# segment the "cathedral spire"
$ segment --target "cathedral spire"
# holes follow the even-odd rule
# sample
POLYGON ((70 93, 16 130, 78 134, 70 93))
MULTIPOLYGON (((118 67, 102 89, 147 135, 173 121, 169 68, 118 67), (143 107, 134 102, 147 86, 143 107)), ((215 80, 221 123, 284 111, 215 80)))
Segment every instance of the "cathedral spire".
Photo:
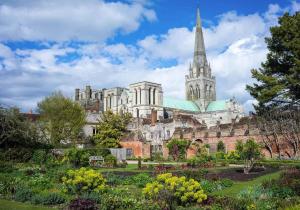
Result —
POLYGON ((201 19, 200 16, 200 11, 198 7, 197 11, 196 28, 195 38, 194 55, 194 59, 193 61, 194 65, 203 65, 207 63, 206 59, 206 55, 204 41, 202 29, 201 19))

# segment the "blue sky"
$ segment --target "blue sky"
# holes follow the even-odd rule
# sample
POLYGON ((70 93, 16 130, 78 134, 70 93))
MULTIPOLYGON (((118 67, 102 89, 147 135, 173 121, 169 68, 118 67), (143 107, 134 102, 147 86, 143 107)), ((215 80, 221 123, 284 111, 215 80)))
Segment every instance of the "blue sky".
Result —
POLYGON ((0 103, 10 106, 14 105, 19 107, 24 111, 35 109, 36 103, 55 90, 60 90, 66 95, 72 97, 76 87, 82 88, 88 84, 96 88, 119 86, 125 87, 130 83, 142 80, 147 80, 162 83, 164 91, 164 95, 179 98, 184 98, 184 76, 192 59, 194 39, 194 31, 196 8, 200 8, 208 59, 211 64, 213 73, 217 79, 217 99, 224 99, 235 96, 244 106, 246 111, 252 110, 252 103, 256 102, 245 90, 245 85, 252 83, 250 69, 259 67, 260 63, 264 61, 267 53, 264 37, 269 36, 269 27, 277 25, 277 18, 285 12, 293 13, 300 10, 300 1, 280 0, 204 0, 200 1, 184 0, 155 0, 115 1, 93 0, 84 1, 76 0, 26 0, 1 0, 0 8, 0 103))

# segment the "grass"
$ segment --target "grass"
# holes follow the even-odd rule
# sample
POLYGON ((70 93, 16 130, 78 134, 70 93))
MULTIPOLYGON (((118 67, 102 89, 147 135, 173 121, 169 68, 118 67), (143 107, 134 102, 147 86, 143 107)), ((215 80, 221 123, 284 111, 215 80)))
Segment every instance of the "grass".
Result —
POLYGON ((13 201, 6 200, 2 199, 0 199, 0 210, 55 210, 55 208, 46 207, 42 206, 35 205, 24 203, 13 201))
POLYGON ((279 172, 276 172, 264 175, 249 181, 243 182, 234 182, 233 186, 230 187, 223 190, 222 190, 212 193, 212 195, 216 195, 225 196, 234 197, 240 192, 250 186, 258 185, 259 184, 266 180, 274 179, 279 178, 281 171, 277 171, 279 172))

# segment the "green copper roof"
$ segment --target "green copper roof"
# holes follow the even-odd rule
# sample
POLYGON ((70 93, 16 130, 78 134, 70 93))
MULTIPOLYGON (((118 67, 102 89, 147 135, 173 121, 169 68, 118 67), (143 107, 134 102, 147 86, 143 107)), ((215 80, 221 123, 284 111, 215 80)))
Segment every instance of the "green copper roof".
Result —
POLYGON ((216 100, 218 101, 214 101, 210 102, 208 106, 207 107, 206 111, 209 112, 217 111, 226 110, 226 100, 216 100))
POLYGON ((200 111, 197 105, 191 101, 176 99, 165 97, 164 96, 163 105, 164 107, 176 109, 190 111, 195 112, 200 111))

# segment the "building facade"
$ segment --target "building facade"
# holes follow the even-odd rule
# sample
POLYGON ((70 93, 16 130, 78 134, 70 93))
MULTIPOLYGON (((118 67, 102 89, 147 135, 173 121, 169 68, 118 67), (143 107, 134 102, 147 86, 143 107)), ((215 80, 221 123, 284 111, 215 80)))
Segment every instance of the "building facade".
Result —
MULTIPOLYGON (((101 120, 101 113, 109 110, 121 114, 126 112, 131 113, 134 119, 133 123, 128 128, 137 134, 132 141, 141 141, 150 145, 150 151, 161 151, 165 142, 172 138, 178 129, 189 130, 193 133, 195 129, 202 128, 208 129, 223 124, 230 124, 234 121, 237 122, 244 117, 243 107, 239 104, 235 98, 223 100, 216 100, 216 80, 212 73, 212 70, 207 60, 201 21, 199 9, 197 11, 195 37, 195 43, 193 56, 193 60, 188 69, 188 73, 185 77, 185 91, 186 95, 185 99, 177 99, 165 97, 163 92, 162 85, 157 83, 144 81, 131 84, 127 87, 104 88, 100 89, 93 89, 89 86, 82 90, 78 89, 75 90, 75 100, 79 103, 87 110, 88 114, 87 120, 94 119, 89 125, 94 127, 89 128, 85 126, 86 136, 93 135, 95 127, 94 124, 96 115, 101 120), (93 114, 93 117, 88 116, 93 114)), ((125 142, 131 145, 126 138, 125 142)))

